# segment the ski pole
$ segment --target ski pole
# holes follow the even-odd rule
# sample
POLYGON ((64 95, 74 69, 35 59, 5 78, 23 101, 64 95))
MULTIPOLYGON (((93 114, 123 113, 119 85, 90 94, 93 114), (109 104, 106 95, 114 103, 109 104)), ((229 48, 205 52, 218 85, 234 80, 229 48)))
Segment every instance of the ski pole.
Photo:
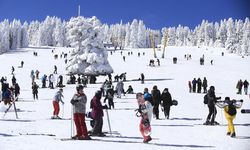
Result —
POLYGON ((110 122, 108 111, 106 108, 107 119, 109 128, 109 130, 112 137, 112 132, 110 122))

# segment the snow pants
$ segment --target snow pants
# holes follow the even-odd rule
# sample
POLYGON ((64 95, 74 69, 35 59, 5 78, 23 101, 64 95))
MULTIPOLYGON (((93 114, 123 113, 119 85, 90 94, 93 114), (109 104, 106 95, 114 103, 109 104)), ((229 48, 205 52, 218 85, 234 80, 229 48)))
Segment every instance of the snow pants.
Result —
POLYGON ((216 113, 217 115, 217 110, 215 106, 216 105, 208 105, 209 111, 209 113, 207 117, 207 121, 213 122, 212 123, 215 121, 216 113), (211 121, 210 121, 211 115, 212 117, 211 121))
POLYGON ((78 138, 79 137, 81 136, 88 137, 87 128, 85 121, 85 114, 83 113, 74 113, 74 120, 76 128, 78 138))
POLYGON ((92 134, 95 135, 101 134, 102 132, 103 123, 103 119, 101 116, 100 118, 94 119, 94 126, 92 130, 92 134))
POLYGON ((141 134, 143 137, 144 141, 146 141, 152 137, 149 136, 145 136, 144 131, 142 120, 143 119, 141 119, 139 127, 141 134))
POLYGON ((53 113, 54 116, 58 116, 60 110, 59 103, 58 101, 53 101, 54 112, 53 113))
POLYGON ((226 114, 225 115, 226 119, 228 123, 228 127, 227 132, 231 133, 231 134, 235 132, 234 124, 233 123, 234 118, 235 120, 236 115, 230 116, 232 115, 226 114))

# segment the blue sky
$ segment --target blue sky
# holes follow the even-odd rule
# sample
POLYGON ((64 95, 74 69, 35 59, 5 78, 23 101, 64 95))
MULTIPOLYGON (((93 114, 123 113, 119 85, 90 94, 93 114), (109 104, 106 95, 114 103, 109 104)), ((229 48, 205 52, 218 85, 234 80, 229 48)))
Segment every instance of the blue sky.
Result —
POLYGON ((234 19, 245 19, 246 17, 250 17, 250 0, 0 0, 0 21, 6 19, 13 20, 14 18, 29 22, 33 20, 37 20, 41 21, 45 19, 46 16, 56 16, 66 20, 77 15, 77 8, 79 4, 81 7, 81 15, 87 17, 96 16, 104 23, 112 24, 113 23, 118 23, 121 19, 124 22, 131 22, 134 18, 143 20, 147 27, 155 29, 160 29, 164 27, 183 25, 193 28, 197 25, 201 23, 202 19, 206 19, 212 22, 219 21, 222 19, 231 17, 234 19))

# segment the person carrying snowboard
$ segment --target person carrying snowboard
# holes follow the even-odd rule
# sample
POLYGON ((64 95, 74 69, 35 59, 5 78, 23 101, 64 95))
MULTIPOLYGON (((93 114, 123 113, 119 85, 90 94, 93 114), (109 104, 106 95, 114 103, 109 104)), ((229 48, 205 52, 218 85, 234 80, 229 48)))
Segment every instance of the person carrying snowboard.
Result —
POLYGON ((64 102, 62 101, 62 97, 64 97, 62 93, 63 93, 63 89, 61 88, 60 87, 59 91, 57 91, 53 99, 53 108, 54 106, 53 117, 52 115, 51 119, 61 119, 58 115, 60 110, 59 103, 60 101, 64 106, 64 102))
POLYGON ((221 108, 224 108, 224 111, 225 117, 228 123, 227 131, 227 135, 232 137, 233 139, 236 136, 233 121, 235 119, 237 112, 237 110, 236 109, 241 107, 243 102, 243 100, 230 100, 230 97, 226 97, 225 100, 226 101, 221 101, 216 103, 217 106, 221 108))
POLYGON ((151 131, 151 127, 150 122, 152 117, 153 109, 153 108, 150 102, 149 101, 145 101, 144 96, 144 94, 142 93, 138 93, 137 92, 136 97, 138 103, 139 109, 138 108, 138 113, 140 113, 141 118, 139 128, 144 140, 143 139, 143 143, 147 143, 152 140, 151 135, 150 137, 151 131))
POLYGON ((168 88, 165 88, 162 93, 161 98, 162 98, 162 102, 161 105, 163 106, 165 118, 168 119, 169 119, 170 109, 170 108, 172 104, 172 99, 171 95, 168 90, 168 88))
POLYGON ((73 115, 76 128, 77 133, 76 135, 72 137, 72 139, 83 140, 91 140, 91 139, 88 134, 87 129, 87 127, 85 121, 86 108, 87 98, 83 91, 83 88, 85 88, 81 85, 77 85, 76 89, 77 93, 75 94, 74 95, 70 102, 73 106, 73 115))

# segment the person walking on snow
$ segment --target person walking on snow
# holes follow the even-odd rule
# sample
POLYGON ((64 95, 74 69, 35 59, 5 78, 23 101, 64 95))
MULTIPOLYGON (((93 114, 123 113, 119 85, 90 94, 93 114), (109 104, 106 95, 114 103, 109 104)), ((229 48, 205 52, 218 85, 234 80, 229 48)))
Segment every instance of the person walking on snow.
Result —
MULTIPOLYGON (((151 121, 153 108, 150 102, 144 99, 144 94, 142 93, 138 93, 137 92, 136 97, 138 104, 139 108, 139 112, 146 114, 148 117, 149 125, 151 121), (141 109, 142 104, 143 105, 145 105, 145 108, 141 109)), ((149 135, 145 135, 144 129, 143 126, 143 115, 141 115, 141 121, 140 119, 139 129, 141 133, 141 134, 143 137, 143 143, 147 143, 152 140, 151 136, 149 135)))
POLYGON ((87 127, 85 121, 86 108, 87 98, 83 91, 83 88, 85 88, 81 85, 77 85, 76 90, 77 91, 74 95, 70 102, 72 102, 71 103, 73 107, 73 115, 76 128, 77 133, 76 135, 72 137, 72 139, 85 140, 91 140, 90 136, 89 138, 87 127))
POLYGON ((39 86, 35 83, 37 82, 33 82, 32 87, 32 92, 34 101, 36 98, 38 101, 38 90, 39 86))
POLYGON ((248 93, 248 89, 249 83, 246 79, 243 83, 244 91, 245 95, 249 94, 248 93))
POLYGON ((58 116, 60 109, 59 102, 61 102, 64 106, 64 102, 62 101, 62 97, 64 97, 62 93, 63 93, 63 89, 61 88, 60 87, 59 91, 56 92, 54 97, 53 100, 53 108, 54 106, 53 116, 50 118, 55 119, 62 119, 58 116))
POLYGON ((170 108, 172 104, 172 99, 171 95, 168 90, 168 88, 165 88, 162 93, 161 98, 162 98, 162 102, 161 105, 163 106, 164 110, 164 114, 166 119, 169 119, 170 112, 170 108))
POLYGON ((154 87, 153 85, 153 90, 151 92, 154 105, 153 107, 153 111, 154 115, 156 118, 157 119, 159 119, 159 107, 161 100, 161 94, 160 89, 159 91, 156 85, 154 87))

